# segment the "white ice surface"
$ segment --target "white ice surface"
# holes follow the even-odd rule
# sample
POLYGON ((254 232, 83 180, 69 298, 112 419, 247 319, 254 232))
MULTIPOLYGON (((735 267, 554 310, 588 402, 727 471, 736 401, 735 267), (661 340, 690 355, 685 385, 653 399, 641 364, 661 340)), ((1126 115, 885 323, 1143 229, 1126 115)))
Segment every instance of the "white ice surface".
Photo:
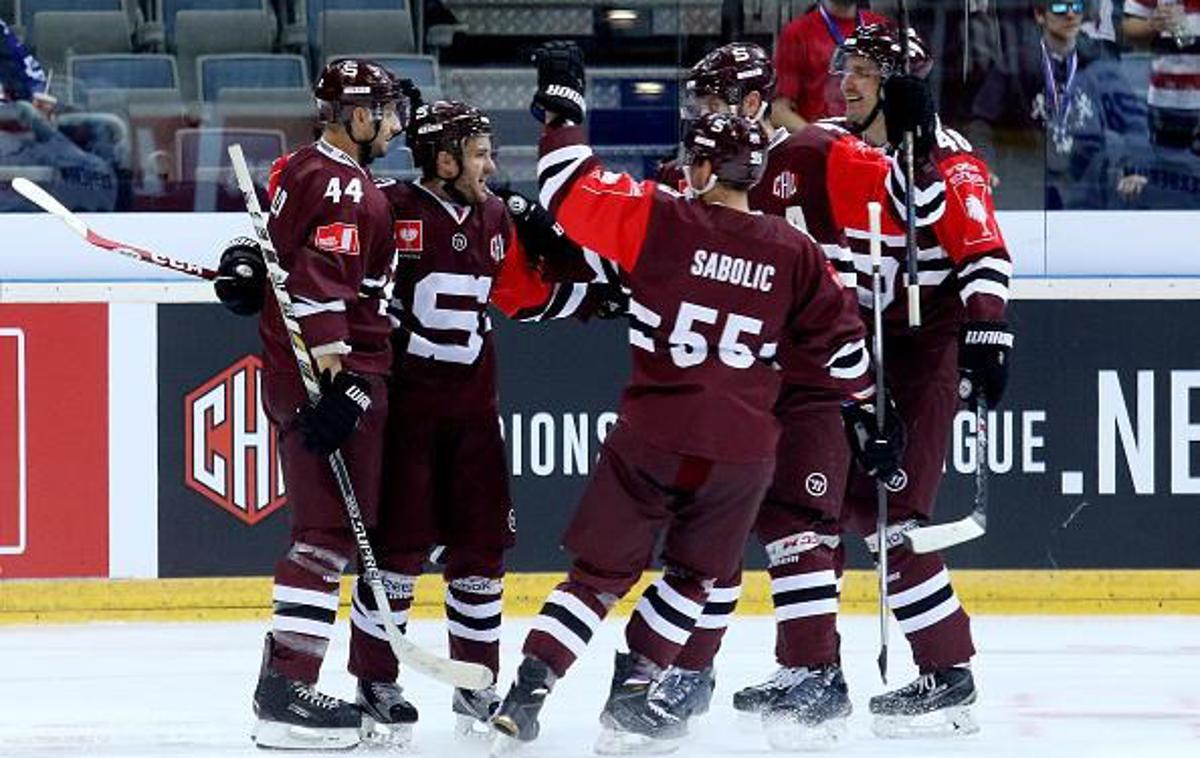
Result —
MULTIPOLYGON (((883 689, 875 670, 876 630, 874 618, 858 616, 842 620, 843 656, 854 705, 850 741, 834 752, 844 756, 997 756, 1065 756, 1139 758, 1200 757, 1200 617, 978 617, 973 620, 979 654, 974 665, 981 698, 974 712, 983 730, 972 737, 895 742, 871 736, 865 700, 883 689)), ((263 623, 100 623, 83 625, 0 626, 0 756, 128 756, 132 758, 269 755, 252 747, 250 698, 259 663, 263 623)), ((693 758, 771 754, 761 732, 739 724, 730 705, 730 693, 772 671, 773 625, 768 617, 737 617, 718 661, 718 687, 712 712, 693 723, 692 735, 677 755, 693 758)), ((523 758, 587 756, 599 731, 597 716, 608 690, 612 652, 621 640, 622 619, 610 619, 594 639, 590 649, 552 693, 542 715, 542 737, 519 754, 523 758)), ((401 676, 409 696, 421 710, 415 746, 419 755, 475 758, 487 754, 482 747, 464 746, 451 736, 450 690, 412 674, 401 676)), ((354 684, 344 669, 347 644, 346 622, 341 622, 322 677, 323 690, 351 698, 354 684)), ((508 620, 504 634, 502 686, 506 690, 529 619, 508 620)), ((893 625, 891 684, 904 684, 915 675, 904 640, 893 625)), ((438 649, 445 648, 441 623, 420 620, 409 627, 413 640, 438 649)))

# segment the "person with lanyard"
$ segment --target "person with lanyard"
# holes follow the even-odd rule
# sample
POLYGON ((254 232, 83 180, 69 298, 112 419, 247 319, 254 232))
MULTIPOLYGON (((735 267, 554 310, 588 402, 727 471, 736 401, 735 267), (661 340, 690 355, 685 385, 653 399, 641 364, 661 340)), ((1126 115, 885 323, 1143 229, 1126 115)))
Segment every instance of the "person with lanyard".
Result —
POLYGON ((829 63, 837 47, 857 28, 869 24, 890 23, 886 17, 866 9, 868 3, 851 0, 818 0, 808 11, 789 22, 781 31, 776 51, 775 66, 778 73, 777 95, 772 103, 771 119, 774 125, 794 132, 821 118, 844 115, 845 107, 839 88, 838 78, 829 73, 829 63))

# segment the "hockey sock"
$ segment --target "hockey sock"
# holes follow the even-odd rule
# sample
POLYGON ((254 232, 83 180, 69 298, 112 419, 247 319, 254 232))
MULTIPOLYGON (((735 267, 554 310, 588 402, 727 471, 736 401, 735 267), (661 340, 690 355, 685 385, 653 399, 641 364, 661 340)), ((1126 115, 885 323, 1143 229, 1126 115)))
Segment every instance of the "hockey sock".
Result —
POLYGON ((270 668, 286 678, 313 684, 317 681, 321 664, 326 652, 336 618, 339 599, 339 580, 347 559, 330 550, 296 541, 276 567, 273 591, 273 636, 275 644, 272 648, 270 668))
POLYGON ((888 604, 912 648, 914 660, 922 673, 968 662, 975 652, 971 637, 969 618, 954 592, 944 563, 938 554, 914 554, 900 546, 889 549, 888 604))
MULTIPOLYGON (((389 644, 386 631, 369 584, 361 577, 355 582, 352 595, 351 618, 351 633, 349 671, 360 679, 372 682, 394 682, 398 675, 398 664, 389 644)), ((382 578, 392 614, 392 620, 401 632, 405 633, 414 590, 416 576, 383 571, 382 578)))
POLYGON ((446 587, 445 606, 450 651, 452 659, 474 662, 488 667, 494 674, 498 674, 503 579, 478 576, 470 576, 452 579, 446 587))
POLYGON ((688 573, 676 572, 668 568, 665 574, 645 589, 626 628, 626 640, 631 653, 635 653, 663 668, 670 666, 688 639, 703 609, 710 584, 702 578, 688 573))
POLYGON ((838 661, 840 640, 836 628, 839 594, 837 551, 841 548, 838 535, 815 529, 793 533, 767 544, 768 570, 777 626, 776 657, 781 666, 791 667, 824 665, 838 661))
POLYGON ((525 640, 522 651, 525 656, 536 658, 548 665, 557 677, 561 678, 584 650, 598 627, 616 600, 615 596, 597 592, 576 580, 569 579, 556 587, 546 599, 525 640))

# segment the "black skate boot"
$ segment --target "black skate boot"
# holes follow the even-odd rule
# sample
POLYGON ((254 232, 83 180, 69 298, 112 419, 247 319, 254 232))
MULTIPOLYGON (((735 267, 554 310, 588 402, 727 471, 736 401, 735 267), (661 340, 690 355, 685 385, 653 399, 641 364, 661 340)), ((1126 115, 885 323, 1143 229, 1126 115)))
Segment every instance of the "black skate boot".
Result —
POLYGON ((271 651, 274 644, 273 635, 267 633, 263 663, 253 698, 253 710, 258 719, 251 737, 259 747, 265 748, 323 750, 352 748, 359 744, 362 714, 354 705, 318 692, 313 685, 284 677, 270 668, 269 664, 271 651))
POLYGON ((715 675, 711 666, 699 671, 680 668, 673 666, 666 670, 652 688, 649 698, 657 706, 686 721, 689 717, 702 715, 708 712, 715 684, 715 675))
POLYGON ((493 685, 481 690, 456 689, 452 700, 452 710, 456 717, 455 733, 459 736, 475 739, 489 739, 492 734, 491 719, 500 706, 500 699, 493 685))
POLYGON ((869 702, 869 711, 876 716, 872 729, 878 736, 892 738, 915 737, 936 735, 971 734, 979 730, 969 709, 977 697, 971 670, 964 665, 937 670, 923 675, 905 687, 871 698, 869 702))
POLYGON ((603 730, 595 746, 595 752, 606 755, 638 753, 660 754, 675 751, 686 734, 686 719, 671 713, 649 700, 651 686, 661 672, 656 665, 634 653, 616 653, 614 672, 610 694, 600 718, 603 730))
POLYGON ((359 679, 357 697, 357 702, 363 713, 363 738, 369 744, 401 750, 411 748, 413 727, 418 720, 418 711, 403 695, 402 687, 394 682, 369 682, 359 679))
POLYGON ((497 734, 492 746, 492 755, 502 755, 516 749, 522 743, 530 742, 536 739, 541 728, 537 719, 546 697, 550 692, 556 677, 547 664, 535 658, 525 657, 518 669, 517 677, 492 719, 492 726, 497 734))
POLYGON ((776 698, 809 675, 809 669, 802 667, 780 667, 764 682, 746 687, 734 693, 733 698, 733 703, 735 710, 742 714, 751 714, 758 715, 776 698))
POLYGON ((785 751, 829 749, 844 741, 848 733, 846 721, 853 710, 840 665, 830 664, 825 666, 809 669, 809 675, 770 702, 763 711, 763 724, 769 744, 775 749, 785 751))

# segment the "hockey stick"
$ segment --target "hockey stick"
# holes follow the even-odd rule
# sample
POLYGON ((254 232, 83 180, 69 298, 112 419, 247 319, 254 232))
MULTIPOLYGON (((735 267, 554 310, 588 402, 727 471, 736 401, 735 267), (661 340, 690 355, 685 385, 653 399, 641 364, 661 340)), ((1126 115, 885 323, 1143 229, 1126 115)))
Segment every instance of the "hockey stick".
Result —
MULTIPOLYGON (((882 327, 882 264, 881 205, 877 202, 868 202, 873 310, 872 350, 876 372, 876 428, 881 431, 885 428, 886 408, 886 395, 882 327)), ((877 662, 883 684, 887 683, 889 613, 887 601, 887 587, 888 565, 886 528, 888 511, 886 486, 884 482, 876 479, 877 510, 876 525, 880 647, 877 662)))
MULTIPOLYGON (((915 231, 914 169, 913 154, 915 138, 912 131, 905 131, 903 139, 905 186, 905 224, 906 260, 905 280, 908 308, 908 323, 911 328, 921 327, 920 292, 918 262, 915 231)), ((901 52, 902 70, 904 75, 909 75, 911 71, 908 38, 910 26, 906 0, 898 0, 899 29, 901 52)))
MULTIPOLYGON (((435 655, 414 644, 402 635, 395 624, 383 581, 342 454, 339 449, 329 456, 329 462, 344 502, 350 528, 353 533, 361 559, 363 575, 370 587, 391 648, 396 658, 420 673, 456 687, 475 690, 484 688, 494 683, 490 669, 478 664, 451 660, 435 655)), ((288 293, 284 285, 287 275, 281 266, 269 234, 240 144, 232 144, 228 149, 239 188, 243 195, 268 271, 268 279, 277 300, 309 402, 314 404, 320 399, 320 387, 288 293)))
POLYGON ((921 527, 906 532, 903 537, 906 545, 911 552, 919 554, 939 551, 978 538, 986 533, 988 493, 988 465, 989 436, 986 401, 981 395, 976 401, 976 459, 974 509, 967 517, 952 522, 921 527))
POLYGON ((19 176, 12 181, 12 186, 15 191, 45 211, 55 216, 76 234, 90 244, 134 259, 184 274, 208 280, 219 278, 217 272, 191 262, 178 260, 167 256, 104 237, 89 228, 82 218, 65 207, 47 191, 29 179, 19 176))

